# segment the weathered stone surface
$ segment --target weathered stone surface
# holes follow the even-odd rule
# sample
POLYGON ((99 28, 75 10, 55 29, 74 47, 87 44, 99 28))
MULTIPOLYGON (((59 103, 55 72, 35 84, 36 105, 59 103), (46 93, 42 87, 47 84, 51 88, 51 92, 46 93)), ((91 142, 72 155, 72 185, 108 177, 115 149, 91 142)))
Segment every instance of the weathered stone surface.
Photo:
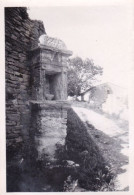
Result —
POLYGON ((67 102, 63 101, 49 101, 39 102, 33 101, 31 102, 32 112, 32 118, 33 116, 32 122, 33 120, 32 129, 33 129, 37 130, 34 132, 35 138, 35 144, 38 152, 38 156, 37 158, 41 160, 42 159, 50 161, 57 160, 56 157, 57 144, 64 146, 65 142, 66 134, 66 128, 67 119, 66 121, 67 113, 67 108, 69 108, 69 104, 67 102), (47 156, 47 159, 43 158, 47 156))
POLYGON ((39 38, 41 46, 38 47, 31 50, 30 55, 31 59, 32 81, 32 100, 36 100, 31 102, 32 114, 33 122, 31 130, 32 132, 33 130, 36 132, 33 132, 35 139, 35 146, 37 149, 38 159, 52 161, 56 159, 57 143, 64 147, 66 135, 66 125, 67 111, 68 105, 66 101, 62 101, 67 99, 67 73, 66 75, 67 67, 67 58, 71 55, 71 51, 67 51, 65 44, 61 40, 49 37, 44 35, 39 38), (52 101, 48 101, 48 96, 53 96, 52 101))
POLYGON ((61 40, 57 38, 50 37, 44 34, 45 35, 41 35, 39 38, 39 40, 40 44, 52 47, 63 50, 66 50, 67 49, 65 43, 61 40))
POLYGON ((11 156, 10 160, 17 157, 21 149, 21 155, 23 155, 23 148, 25 140, 29 140, 28 133, 29 133, 30 109, 26 104, 27 101, 29 101, 31 92, 30 91, 30 76, 31 72, 28 60, 29 50, 33 45, 38 45, 38 39, 40 35, 46 33, 42 22, 34 21, 30 20, 27 15, 26 8, 20 7, 22 8, 16 7, 5 8, 5 47, 6 53, 5 51, 6 71, 6 122, 7 142, 7 161, 11 156), (28 119, 26 121, 25 117, 28 119), (8 147, 10 145, 10 150, 8 147))
MULTIPOLYGON (((45 33, 45 31, 42 21, 34 21, 30 20, 26 11, 26 8, 20 7, 5 8, 5 43, 6 75, 6 127, 7 149, 7 191, 21 191, 19 187, 16 187, 18 182, 18 176, 22 176, 18 170, 18 163, 20 167, 20 160, 29 163, 35 163, 36 156, 37 154, 37 159, 40 159, 52 161, 57 159, 56 154, 59 145, 64 147, 66 134, 67 110, 69 106, 66 101, 67 95, 67 84, 66 80, 67 62, 67 58, 73 53, 66 49, 65 44, 60 40, 53 38, 45 37, 45 45, 38 45, 40 36, 45 33), (51 94, 54 96, 53 101, 46 100, 46 94, 51 94), (14 181, 16 185, 10 185, 14 181), (13 168, 14 161, 16 163, 13 168), (14 172, 15 169, 16 175, 14 172)), ((31 169, 29 165, 27 169, 31 169)))
POLYGON ((67 98, 67 60, 71 53, 66 53, 66 56, 64 52, 68 52, 68 50, 60 50, 55 46, 55 50, 46 47, 38 47, 34 49, 32 49, 30 53, 31 59, 32 79, 32 99, 35 100, 44 100, 46 99, 45 94, 49 93, 54 95, 54 100, 66 100, 67 98))

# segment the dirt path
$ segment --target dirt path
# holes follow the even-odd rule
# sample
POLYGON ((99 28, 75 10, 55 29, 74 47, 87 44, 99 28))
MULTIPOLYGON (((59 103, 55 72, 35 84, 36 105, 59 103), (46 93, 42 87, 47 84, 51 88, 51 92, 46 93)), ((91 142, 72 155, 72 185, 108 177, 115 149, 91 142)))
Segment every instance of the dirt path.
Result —
POLYGON ((128 190, 129 182, 128 168, 129 166, 128 162, 129 148, 128 141, 128 129, 124 127, 125 128, 120 128, 113 120, 109 119, 104 116, 93 111, 85 108, 77 107, 73 107, 73 109, 78 115, 81 119, 86 125, 89 133, 94 139, 99 147, 102 154, 106 160, 110 163, 114 170, 116 177, 115 183, 116 185, 116 190, 128 190))

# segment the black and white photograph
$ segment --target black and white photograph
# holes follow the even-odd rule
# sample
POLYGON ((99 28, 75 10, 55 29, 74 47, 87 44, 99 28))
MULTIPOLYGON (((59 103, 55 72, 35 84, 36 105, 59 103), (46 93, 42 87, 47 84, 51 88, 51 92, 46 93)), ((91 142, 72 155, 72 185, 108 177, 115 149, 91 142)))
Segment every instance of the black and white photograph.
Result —
POLYGON ((131 103, 130 92, 134 91, 130 86, 132 86, 130 79, 133 70, 132 42, 134 23, 134 10, 131 1, 118 0, 101 3, 97 0, 93 1, 76 2, 73 0, 66 3, 52 3, 49 5, 44 1, 32 4, 32 1, 28 1, 28 4, 18 4, 14 1, 10 4, 3 6, 4 18, 4 69, 5 79, 3 82, 5 86, 5 137, 0 138, 6 140, 2 142, 5 144, 5 153, 1 155, 3 160, 5 159, 5 166, 6 192, 64 192, 117 192, 130 192, 130 175, 131 171, 130 160, 130 151, 132 152, 130 141, 131 134, 130 129, 131 124, 130 115, 131 103))

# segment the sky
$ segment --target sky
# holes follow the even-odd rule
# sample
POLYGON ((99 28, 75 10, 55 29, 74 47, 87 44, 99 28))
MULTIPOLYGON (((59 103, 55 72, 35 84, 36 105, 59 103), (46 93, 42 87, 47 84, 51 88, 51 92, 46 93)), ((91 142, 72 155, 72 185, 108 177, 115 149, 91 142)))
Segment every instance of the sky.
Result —
POLYGON ((47 35, 50 36, 59 38, 64 41, 68 49, 73 51, 73 56, 79 56, 83 58, 83 59, 88 58, 93 59, 95 64, 103 67, 104 73, 102 77, 102 82, 111 82, 118 85, 123 87, 127 87, 128 79, 127 74, 131 67, 131 53, 130 49, 131 37, 131 21, 128 7, 123 5, 117 6, 110 6, 106 5, 104 6, 73 6, 69 7, 67 6, 33 7, 29 7, 28 13, 31 19, 35 19, 43 21, 46 31, 47 35))

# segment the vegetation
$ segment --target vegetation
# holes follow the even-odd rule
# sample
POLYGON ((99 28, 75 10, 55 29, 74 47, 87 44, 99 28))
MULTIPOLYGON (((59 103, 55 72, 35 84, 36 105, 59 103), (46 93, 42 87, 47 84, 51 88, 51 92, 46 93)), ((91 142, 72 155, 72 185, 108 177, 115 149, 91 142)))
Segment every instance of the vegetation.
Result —
POLYGON ((80 186, 88 191, 110 191, 114 190, 113 184, 114 174, 111 168, 109 163, 104 159, 102 154, 100 150, 97 145, 87 131, 87 128, 77 115, 71 108, 70 110, 68 110, 67 132, 66 145, 68 156, 69 159, 79 164, 80 166, 79 172, 78 172, 76 177, 74 178, 75 182, 78 178, 78 182, 80 186))
POLYGON ((76 97, 88 89, 93 86, 98 79, 97 76, 102 75, 103 71, 102 67, 94 65, 94 61, 88 58, 85 60, 79 57, 74 57, 76 58, 71 58, 69 61, 68 78, 68 95, 71 96, 76 96, 76 97))

